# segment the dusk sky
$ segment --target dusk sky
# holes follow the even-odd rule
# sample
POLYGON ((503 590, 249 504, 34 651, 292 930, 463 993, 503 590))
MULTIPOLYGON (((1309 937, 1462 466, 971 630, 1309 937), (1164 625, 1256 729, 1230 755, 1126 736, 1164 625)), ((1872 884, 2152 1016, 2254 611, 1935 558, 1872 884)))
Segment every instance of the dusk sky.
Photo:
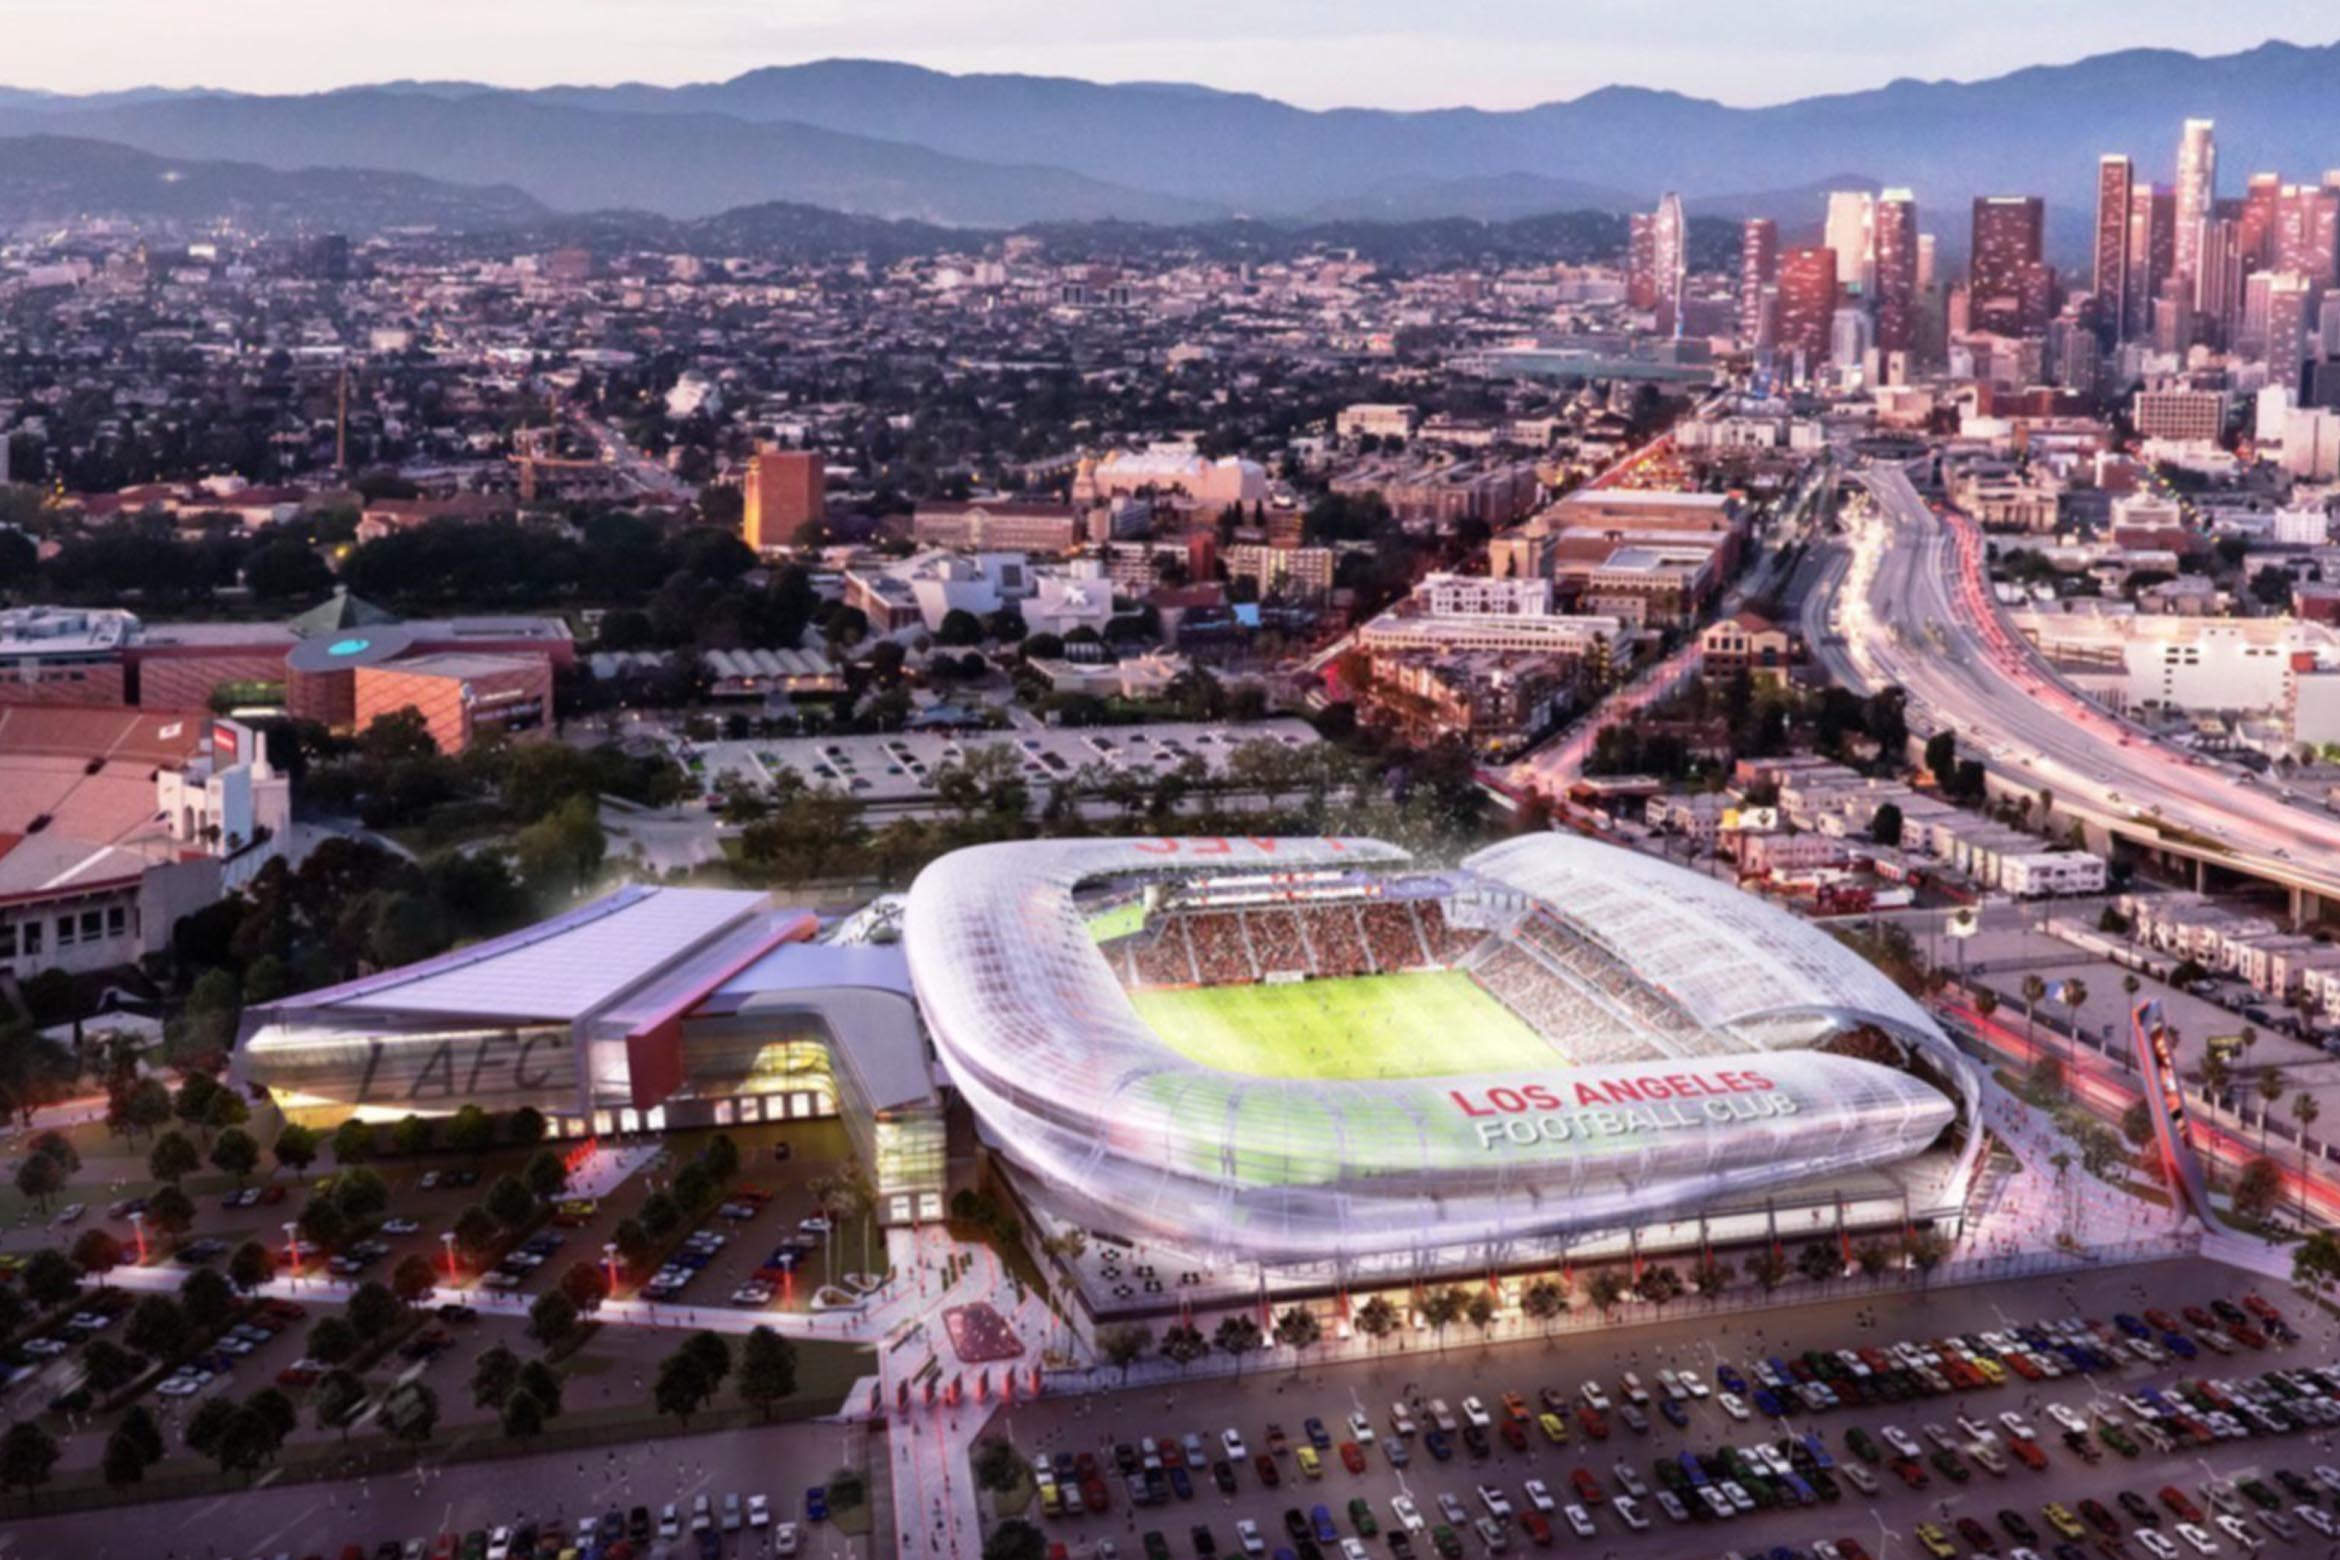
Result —
POLYGON ((2340 32, 2331 0, 1973 0, 1923 7, 1898 0, 1410 0, 1184 0, 1160 7, 1109 0, 405 0, 386 6, 331 0, 6 0, 0 83, 73 92, 151 84, 291 92, 400 77, 465 78, 512 85, 643 80, 670 83, 728 77, 757 66, 841 56, 899 59, 946 69, 1185 81, 1266 94, 1307 105, 1516 107, 1618 83, 1669 88, 1743 105, 1874 86, 1899 76, 1971 78, 2128 47, 2158 46, 2227 54, 2272 38, 2324 44, 2340 32))

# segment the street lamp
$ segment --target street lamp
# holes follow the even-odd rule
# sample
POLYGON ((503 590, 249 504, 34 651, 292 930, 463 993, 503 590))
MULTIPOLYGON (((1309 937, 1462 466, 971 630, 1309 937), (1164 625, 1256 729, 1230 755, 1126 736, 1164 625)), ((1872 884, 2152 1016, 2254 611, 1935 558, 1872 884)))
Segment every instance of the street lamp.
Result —
POLYGON ((618 1276, 617 1265, 618 1245, 613 1241, 604 1243, 603 1250, 605 1261, 606 1275, 610 1294, 614 1297, 617 1286, 618 1276))
POLYGON ((132 1226, 136 1243, 139 1265, 144 1266, 148 1260, 148 1250, 143 1227, 143 1211, 132 1211, 129 1216, 132 1226))
POLYGON ((297 1221, 286 1221, 282 1226, 288 1241, 290 1267, 296 1278, 302 1268, 302 1259, 298 1240, 297 1221))
POLYGON ((455 1248, 456 1235, 451 1229, 441 1233, 440 1237, 446 1254, 447 1267, 450 1283, 455 1282, 457 1275, 455 1248))

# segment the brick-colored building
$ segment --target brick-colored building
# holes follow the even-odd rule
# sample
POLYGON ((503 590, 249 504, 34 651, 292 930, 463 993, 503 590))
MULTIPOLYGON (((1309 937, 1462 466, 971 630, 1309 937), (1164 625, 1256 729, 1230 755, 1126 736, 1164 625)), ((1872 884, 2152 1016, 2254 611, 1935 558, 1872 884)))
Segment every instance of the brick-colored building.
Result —
POLYGON ((479 736, 494 731, 522 741, 549 736, 553 705, 551 663, 540 657, 447 653, 361 666, 354 671, 354 725, 362 731, 380 717, 411 708, 422 716, 441 753, 464 752, 479 736))
POLYGON ((751 458, 744 478, 742 536, 748 546, 760 552, 791 545, 802 526, 825 516, 826 470, 822 456, 807 452, 761 452, 751 458))

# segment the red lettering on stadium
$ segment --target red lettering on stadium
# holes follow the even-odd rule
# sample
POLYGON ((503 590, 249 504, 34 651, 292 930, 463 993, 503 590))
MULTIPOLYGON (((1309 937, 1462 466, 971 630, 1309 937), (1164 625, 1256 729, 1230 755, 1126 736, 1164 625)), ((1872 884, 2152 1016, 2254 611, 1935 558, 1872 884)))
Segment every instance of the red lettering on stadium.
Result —
MULTIPOLYGON (((1727 1069, 1708 1073, 1669 1073, 1573 1083, 1574 1105, 1581 1108, 1656 1102, 1772 1090, 1778 1086, 1765 1072, 1727 1069)), ((1556 1091, 1545 1084, 1526 1084, 1516 1087, 1491 1086, 1474 1094, 1452 1089, 1449 1096, 1465 1116, 1477 1118, 1562 1109, 1565 1102, 1556 1091)))

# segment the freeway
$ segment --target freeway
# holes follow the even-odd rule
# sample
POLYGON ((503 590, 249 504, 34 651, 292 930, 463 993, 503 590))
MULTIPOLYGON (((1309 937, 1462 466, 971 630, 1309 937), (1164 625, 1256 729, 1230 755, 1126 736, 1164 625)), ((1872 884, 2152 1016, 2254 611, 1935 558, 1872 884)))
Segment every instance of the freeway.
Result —
POLYGON ((1983 758, 1994 775, 2051 794, 2055 810, 2171 854, 2224 866, 2327 898, 2340 899, 2340 818, 2291 802, 2280 788, 2173 748, 2074 691, 2005 623, 1988 591, 1980 531, 1964 516, 1939 514, 1920 496, 1901 467, 1877 464, 1859 475, 1877 505, 1875 514, 1848 520, 1850 548, 1828 559, 1802 601, 1804 636, 1834 677, 1862 693, 1897 684, 1905 691, 1914 731, 1954 730, 1964 754, 1983 758))

